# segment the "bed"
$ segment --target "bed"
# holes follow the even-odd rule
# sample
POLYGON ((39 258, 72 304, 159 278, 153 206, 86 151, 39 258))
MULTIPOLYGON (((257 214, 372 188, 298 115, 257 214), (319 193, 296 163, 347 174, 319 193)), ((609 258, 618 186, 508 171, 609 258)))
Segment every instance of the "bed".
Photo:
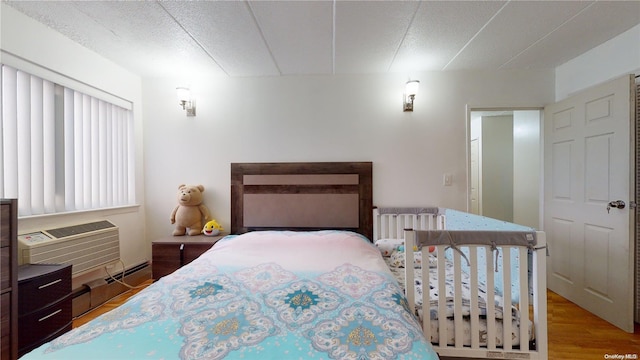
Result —
POLYGON ((437 355, 423 334, 420 324, 409 307, 402 290, 372 242, 373 226, 371 163, 231 163, 231 193, 232 233, 191 263, 160 279, 116 309, 26 354, 23 359, 259 359, 438 359, 437 355))
POLYGON ((374 242, 384 256, 389 267, 405 290, 409 307, 420 319, 424 333, 441 356, 472 358, 547 359, 547 351, 545 239, 544 233, 522 226, 454 210, 435 207, 417 208, 375 208, 374 213, 374 242), (425 317, 424 306, 427 302, 429 307, 425 317))

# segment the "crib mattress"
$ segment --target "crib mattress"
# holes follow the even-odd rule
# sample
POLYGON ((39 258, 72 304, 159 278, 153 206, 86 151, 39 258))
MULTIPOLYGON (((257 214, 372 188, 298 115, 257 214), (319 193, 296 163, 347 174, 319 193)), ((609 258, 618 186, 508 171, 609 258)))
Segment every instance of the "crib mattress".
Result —
MULTIPOLYGON (((446 323, 447 345, 455 345, 454 337, 453 284, 453 279, 446 279, 446 294, 442 295, 438 293, 437 272, 435 265, 435 256, 430 254, 430 306, 429 304, 431 342, 435 344, 440 343, 439 333, 438 302, 443 297, 447 303, 446 323)), ((462 272, 462 294, 463 304, 462 309, 464 332, 464 346, 471 346, 471 329, 470 312, 471 296, 469 275, 462 272)), ((478 300, 480 317, 478 329, 480 345, 487 346, 488 342, 487 320, 486 315, 487 293, 485 284, 480 284, 478 294, 478 300)), ((386 263, 401 287, 405 285, 404 252, 394 251, 389 257, 385 257, 386 263)), ((422 302, 423 286, 421 264, 416 263, 414 269, 414 285, 416 289, 416 314, 422 323, 423 313, 423 306, 422 302)), ((501 347, 503 343, 503 298, 497 294, 494 300, 495 304, 496 346, 501 347)), ((520 315, 517 308, 510 306, 512 325, 511 329, 512 345, 516 346, 520 345, 520 315)), ((453 273, 453 262, 446 258, 446 273, 453 273)), ((529 337, 529 341, 533 340, 532 323, 527 319, 529 337)), ((421 253, 417 252, 415 257, 420 259, 421 253)))

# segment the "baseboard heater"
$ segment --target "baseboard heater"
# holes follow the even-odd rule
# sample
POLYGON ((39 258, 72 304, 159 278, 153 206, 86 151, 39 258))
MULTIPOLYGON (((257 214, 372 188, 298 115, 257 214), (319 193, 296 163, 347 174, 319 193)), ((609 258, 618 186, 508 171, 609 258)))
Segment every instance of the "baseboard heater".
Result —
POLYGON ((85 284, 78 288, 73 290, 73 316, 74 318, 94 309, 113 298, 129 290, 127 286, 121 284, 117 281, 122 281, 131 286, 137 286, 150 279, 151 279, 151 267, 149 262, 145 262, 111 275, 114 276, 95 280, 85 284))
POLYGON ((109 284, 116 282, 116 279, 120 279, 124 276, 125 278, 130 275, 145 269, 150 269, 150 266, 148 262, 144 262, 144 263, 139 264, 128 269, 126 269, 123 273, 122 271, 116 274, 110 274, 114 277, 109 277, 105 278, 106 283, 109 284))

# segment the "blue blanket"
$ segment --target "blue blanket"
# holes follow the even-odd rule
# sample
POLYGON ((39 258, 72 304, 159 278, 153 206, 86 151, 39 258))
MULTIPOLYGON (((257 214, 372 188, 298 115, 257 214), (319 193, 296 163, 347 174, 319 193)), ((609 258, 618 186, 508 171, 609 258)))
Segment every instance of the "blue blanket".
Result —
MULTIPOLYGON (((447 221, 447 230, 472 230, 481 231, 485 230, 500 231, 528 231, 535 232, 532 228, 482 216, 450 209, 445 209, 444 211, 447 221)), ((481 283, 486 283, 486 265, 487 261, 492 261, 496 263, 496 273, 494 274, 496 295, 504 295, 505 289, 503 289, 503 273, 502 264, 504 253, 500 252, 494 254, 497 258, 487 260, 486 255, 482 252, 478 253, 479 274, 481 283)), ((511 267, 510 274, 518 274, 520 263, 518 251, 514 248, 509 253, 511 267)), ((511 286, 511 299, 514 304, 519 303, 520 284, 518 278, 513 278, 511 286)), ((532 294, 532 252, 529 250, 527 258, 529 278, 527 286, 529 287, 529 293, 532 294)), ((462 263, 463 271, 469 273, 469 267, 462 263)), ((448 249, 448 257, 451 258, 452 250, 448 249)), ((467 257, 469 251, 463 250, 467 257)))
POLYGON ((437 359, 437 355, 425 339, 415 318, 409 311, 402 291, 386 266, 377 249, 358 234, 340 231, 301 232, 256 232, 221 240, 217 245, 190 264, 156 282, 121 306, 29 353, 21 359, 278 359, 437 359))

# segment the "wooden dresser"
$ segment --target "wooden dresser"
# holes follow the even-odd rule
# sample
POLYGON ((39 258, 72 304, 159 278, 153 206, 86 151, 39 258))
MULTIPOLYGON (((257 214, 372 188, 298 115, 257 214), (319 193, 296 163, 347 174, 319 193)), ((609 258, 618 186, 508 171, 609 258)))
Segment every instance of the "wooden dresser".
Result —
POLYGON ((41 264, 26 264, 18 267, 18 289, 20 302, 18 307, 19 319, 19 357, 24 354, 70 330, 72 326, 72 290, 71 265, 41 264))
POLYGON ((0 336, 1 338, 0 359, 17 359, 18 355, 18 307, 17 262, 17 200, 0 199, 0 272, 1 276, 0 287, 0 336))
POLYGON ((152 265, 153 279, 157 280, 161 277, 169 274, 194 260, 207 250, 211 248, 215 243, 226 235, 210 236, 199 235, 197 236, 188 236, 169 236, 156 240, 152 242, 152 265))

